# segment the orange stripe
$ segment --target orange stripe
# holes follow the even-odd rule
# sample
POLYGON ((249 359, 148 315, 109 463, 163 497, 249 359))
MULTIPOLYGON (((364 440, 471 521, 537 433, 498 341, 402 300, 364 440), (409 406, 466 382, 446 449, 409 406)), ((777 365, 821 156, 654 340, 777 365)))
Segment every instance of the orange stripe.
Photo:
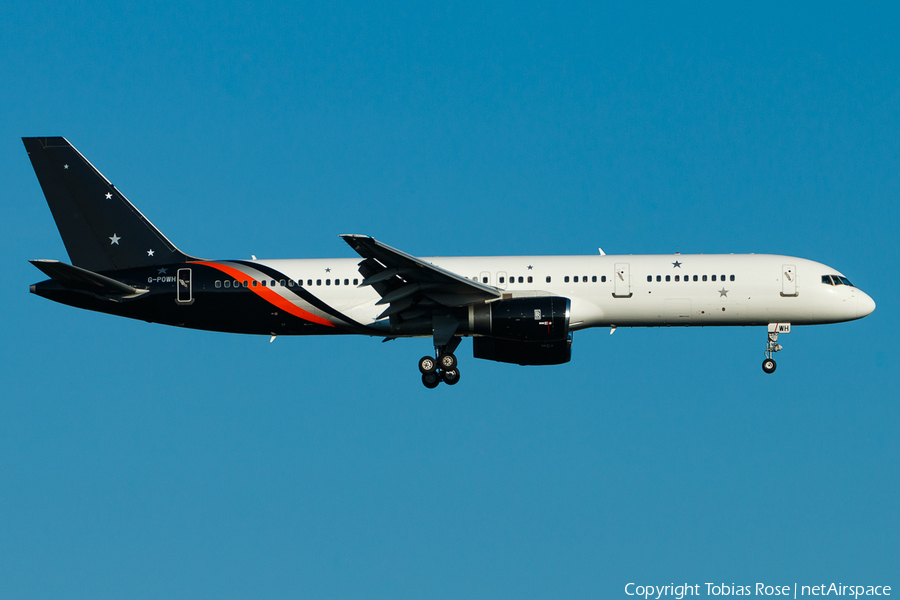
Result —
POLYGON ((257 295, 271 304, 299 318, 322 325, 331 327, 335 327, 335 324, 300 308, 290 302, 268 287, 258 286, 253 287, 253 282, 257 281, 235 268, 218 263, 197 261, 191 263, 210 267, 219 270, 234 279, 242 283, 247 282, 248 289, 252 290, 257 295))

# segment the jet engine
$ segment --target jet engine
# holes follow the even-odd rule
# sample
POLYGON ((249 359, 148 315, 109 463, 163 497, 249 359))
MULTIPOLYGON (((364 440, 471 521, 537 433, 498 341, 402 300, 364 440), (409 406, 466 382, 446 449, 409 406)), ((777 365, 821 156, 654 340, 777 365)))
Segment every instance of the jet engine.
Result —
POLYGON ((474 334, 473 343, 474 358, 524 365, 544 365, 561 364, 570 361, 572 337, 569 331, 570 299, 549 296, 507 299, 469 307, 469 331, 474 334))

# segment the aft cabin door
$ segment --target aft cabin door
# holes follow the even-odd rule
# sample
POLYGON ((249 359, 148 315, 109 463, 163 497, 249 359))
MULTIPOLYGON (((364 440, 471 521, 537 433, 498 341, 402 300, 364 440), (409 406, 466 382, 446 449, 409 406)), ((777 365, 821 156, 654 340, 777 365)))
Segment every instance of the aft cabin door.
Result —
POLYGON ((782 270, 782 296, 798 296, 797 284, 796 269, 795 265, 783 265, 782 270))
POLYGON ((193 304, 192 291, 192 287, 191 268, 183 268, 177 270, 176 286, 177 290, 176 301, 179 304, 193 304))
POLYGON ((628 298, 632 296, 631 288, 630 265, 627 263, 617 263, 615 266, 616 271, 614 275, 614 288, 615 290, 613 296, 617 298, 628 298))

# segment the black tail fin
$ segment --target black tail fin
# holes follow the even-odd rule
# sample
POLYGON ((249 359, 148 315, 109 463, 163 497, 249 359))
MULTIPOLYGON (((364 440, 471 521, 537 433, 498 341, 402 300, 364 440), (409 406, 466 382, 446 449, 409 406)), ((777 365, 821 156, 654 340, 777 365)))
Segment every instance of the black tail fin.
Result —
POLYGON ((179 263, 193 258, 182 253, 131 204, 106 178, 63 137, 40 138, 23 138, 23 141, 72 263, 87 270, 96 272, 179 263))

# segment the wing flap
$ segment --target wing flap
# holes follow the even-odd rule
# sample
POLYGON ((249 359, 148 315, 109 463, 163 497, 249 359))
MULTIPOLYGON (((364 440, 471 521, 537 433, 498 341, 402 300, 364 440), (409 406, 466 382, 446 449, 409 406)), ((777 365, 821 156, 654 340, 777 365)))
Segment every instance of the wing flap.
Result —
POLYGON ((382 243, 368 236, 346 234, 341 236, 363 259, 358 268, 364 279, 361 285, 371 285, 381 297, 377 305, 391 304, 378 318, 403 314, 407 311, 421 308, 421 304, 433 304, 455 308, 500 298, 502 293, 493 287, 476 282, 382 243))

